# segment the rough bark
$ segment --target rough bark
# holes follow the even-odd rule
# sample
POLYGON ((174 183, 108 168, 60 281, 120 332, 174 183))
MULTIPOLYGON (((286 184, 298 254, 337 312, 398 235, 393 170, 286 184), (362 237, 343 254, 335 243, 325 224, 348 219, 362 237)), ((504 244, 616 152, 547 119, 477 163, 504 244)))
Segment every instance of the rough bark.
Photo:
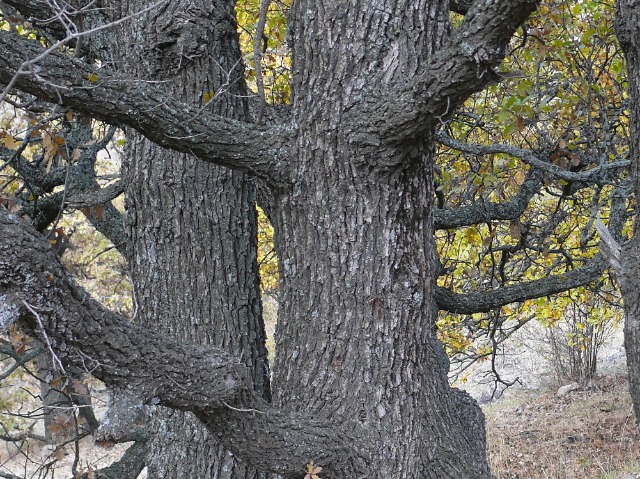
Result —
MULTIPOLYGON (((192 155, 162 148, 131 129, 128 133, 123 171, 126 187, 126 224, 132 250, 131 275, 139 310, 138 323, 186 343, 214 345, 239 358, 250 369, 256 391, 270 399, 269 374, 257 266, 255 193, 247 174, 200 161, 192 155)), ((152 78, 163 81, 162 90, 166 96, 210 113, 237 120, 248 120, 246 91, 232 3, 207 0, 184 0, 171 3, 144 16, 143 29, 137 21, 118 29, 111 55, 126 60, 118 65, 118 70, 141 80, 152 78), (205 105, 206 98, 216 93, 217 97, 205 105)), ((164 409, 153 414, 150 425, 150 452, 147 463, 149 476, 168 479, 185 477, 256 478, 259 473, 239 460, 215 440, 192 414, 164 409)), ((126 8, 114 13, 116 19, 142 10, 154 2, 140 0, 126 2, 126 8)))
MULTIPOLYGON (((370 448, 367 455, 376 468, 374 477, 480 478, 490 476, 484 457, 483 438, 471 433, 470 426, 447 384, 446 368, 431 328, 434 263, 430 247, 433 230, 431 211, 432 195, 433 129, 405 144, 392 128, 394 140, 372 155, 360 139, 344 132, 372 133, 379 145, 385 136, 359 126, 353 115, 354 99, 367 98, 372 84, 397 88, 402 79, 418 76, 441 48, 449 27, 445 2, 392 3, 385 15, 369 4, 355 0, 337 5, 311 1, 296 1, 290 17, 295 92, 294 119, 299 128, 290 190, 278 192, 274 223, 281 273, 281 302, 274 371, 274 399, 276 404, 359 422, 370 448), (319 55, 315 39, 325 38, 331 48, 319 55)), ((388 121, 398 120, 385 111, 372 113, 368 121, 388 133, 388 121)), ((403 112, 411 114, 422 111, 418 107, 403 112)))
POLYGON ((53 349, 61 362, 90 370, 95 377, 135 398, 141 406, 165 406, 173 409, 193 412, 221 442, 237 455, 259 468, 295 477, 311 457, 325 464, 330 477, 357 477, 369 471, 365 456, 360 455, 362 440, 356 424, 332 421, 325 417, 307 412, 299 413, 273 407, 255 390, 250 370, 236 358, 214 346, 203 346, 180 343, 161 333, 139 327, 124 317, 106 309, 75 283, 49 244, 38 232, 4 208, 0 208, 0 328, 15 323, 53 349))
POLYGON ((35 61, 25 61, 24 58, 36 58, 44 53, 41 45, 8 32, 0 31, 0 83, 7 84, 16 76, 15 85, 24 91, 55 103, 62 103, 75 110, 113 124, 130 126, 139 131, 157 144, 171 149, 192 154, 202 159, 226 166, 247 171, 270 182, 276 182, 286 170, 286 154, 283 140, 287 140, 287 132, 281 127, 266 127, 226 118, 196 106, 181 102, 151 82, 133 80, 131 76, 111 73, 105 68, 97 69, 83 61, 54 51, 35 61))
MULTIPOLYGON (((436 125, 464 99, 498 77, 492 72, 504 55, 509 38, 536 5, 532 0, 491 0, 474 3, 459 30, 449 38, 448 0, 391 0, 381 4, 352 0, 341 4, 311 0, 297 0, 292 7, 289 23, 292 46, 294 101, 290 126, 268 128, 225 119, 164 93, 160 87, 139 82, 121 85, 126 76, 108 73, 57 54, 38 60, 39 75, 19 75, 14 85, 33 94, 91 112, 101 119, 131 126, 156 143, 255 174, 271 189, 270 215, 273 220, 282 277, 273 406, 255 393, 247 369, 218 348, 188 347, 130 325, 86 300, 84 322, 78 320, 79 303, 65 303, 74 288, 41 298, 27 286, 35 267, 27 258, 8 254, 0 259, 10 305, 0 317, 21 316, 23 325, 33 318, 17 298, 36 306, 61 355, 73 357, 77 349, 96 351, 95 374, 111 384, 139 392, 145 401, 194 411, 221 443, 259 468, 298 478, 309 461, 323 467, 321 478, 488 478, 481 410, 468 397, 449 388, 447 378, 448 361, 433 333, 435 262, 433 243, 433 165, 436 125), (66 306, 44 317, 44 305, 62 303, 66 306), (85 329, 99 323, 104 341, 85 329), (41 77, 72 88, 55 88, 41 77), (10 272, 22 263, 21 276, 10 272), (100 81, 86 82, 95 73, 100 81)), ((0 59, 8 62, 0 71, 0 81, 6 81, 21 68, 33 71, 34 62, 25 66, 12 55, 42 50, 0 31, 0 59)), ((144 198, 135 205, 137 210, 152 207, 156 198, 144 198)), ((149 249, 139 261, 156 260, 149 249)), ((7 244, 23 244, 23 237, 12 237, 7 244)), ((161 315, 151 300, 144 307, 161 315)), ((161 167, 155 162, 138 174, 161 167)))
MULTIPOLYGON (((625 310, 624 340, 626 352, 630 390, 637 424, 640 424, 640 264, 638 260, 640 253, 640 220, 636 218, 633 238, 622 248, 620 284, 625 310)), ((628 73, 628 89, 630 118, 629 127, 630 157, 632 164, 636 202, 640 194, 640 3, 636 0, 618 0, 617 5, 615 27, 616 33, 626 57, 628 73)))

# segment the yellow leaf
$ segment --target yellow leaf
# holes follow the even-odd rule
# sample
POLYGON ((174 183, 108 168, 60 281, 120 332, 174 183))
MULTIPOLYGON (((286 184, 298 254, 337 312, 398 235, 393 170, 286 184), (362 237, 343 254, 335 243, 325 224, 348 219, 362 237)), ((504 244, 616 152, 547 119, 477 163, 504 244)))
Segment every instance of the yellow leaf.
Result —
POLYGON ((16 147, 16 142, 13 136, 9 134, 7 134, 4 138, 4 140, 3 140, 6 147, 10 149, 15 149, 16 147))
POLYGON ((203 93, 203 100, 205 104, 209 103, 211 100, 215 98, 215 92, 213 91, 207 91, 203 93))
POLYGON ((475 243, 479 239, 479 235, 477 229, 474 227, 469 227, 465 232, 465 236, 468 242, 471 243, 475 243))
POLYGON ((92 73, 87 75, 87 78, 90 82, 95 83, 98 81, 98 75, 94 73, 92 73))
POLYGON ((322 470, 322 467, 314 465, 313 461, 312 461, 306 465, 306 470, 307 474, 305 475, 305 479, 320 479, 318 475, 322 470))

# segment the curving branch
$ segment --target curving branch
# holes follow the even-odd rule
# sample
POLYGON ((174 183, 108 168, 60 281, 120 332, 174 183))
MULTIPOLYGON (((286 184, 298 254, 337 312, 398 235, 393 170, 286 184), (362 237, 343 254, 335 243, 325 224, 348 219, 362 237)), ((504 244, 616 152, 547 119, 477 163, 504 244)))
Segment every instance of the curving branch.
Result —
POLYGON ((506 144, 498 144, 484 145, 460 142, 444 133, 439 132, 436 137, 437 141, 444 145, 465 153, 477 155, 486 155, 500 153, 508 154, 519 159, 532 167, 537 168, 558 178, 570 182, 577 182, 594 183, 598 184, 605 183, 604 177, 600 176, 608 171, 630 167, 630 160, 622 160, 600 165, 583 172, 574 172, 568 171, 552 163, 541 159, 529 150, 506 144))
POLYGON ((513 284, 487 291, 481 291, 469 293, 456 293, 449 289, 441 287, 436 287, 435 296, 438 309, 461 314, 486 313, 505 305, 557 294, 595 281, 604 273, 608 265, 602 254, 598 254, 583 266, 562 274, 550 276, 546 278, 513 284))
POLYGON ((365 436, 357 424, 335 424, 322 417, 280 410, 272 406, 254 391, 247 368, 236 359, 218 348, 182 344, 131 323, 124 317, 106 309, 73 281, 49 245, 35 230, 4 208, 0 209, 0 322, 5 328, 12 320, 27 332, 49 345, 62 362, 83 367, 109 386, 129 392, 139 398, 141 403, 194 412, 218 440, 235 454, 258 468, 289 476, 297 476, 310 460, 323 465, 328 477, 360 477, 367 474, 368 467, 358 438, 365 436))
MULTIPOLYGON (((122 215, 110 201, 123 193, 124 187, 119 181, 103 188, 99 185, 96 176, 94 166, 98 154, 112 138, 114 128, 102 139, 79 149, 79 158, 71 165, 53 168, 48 173, 43 166, 37 167, 21 155, 23 149, 27 147, 31 139, 29 132, 25 135, 19 150, 0 148, 0 160, 2 164, 12 166, 28 187, 28 192, 38 196, 37 200, 31 201, 26 199, 28 195, 22 195, 21 210, 32 218, 34 227, 39 231, 43 231, 58 219, 63 208, 82 209, 93 226, 110 240, 124 257, 129 257, 123 228, 122 215), (51 194, 55 187, 64 185, 65 190, 51 194)), ((91 139, 91 130, 90 123, 75 124, 80 134, 84 134, 87 142, 91 139)))
POLYGON ((434 209, 434 225, 436 229, 451 229, 496 221, 510 221, 519 218, 526 209, 530 201, 539 191, 543 184, 543 178, 540 170, 532 169, 528 173, 518 192, 510 201, 502 203, 486 202, 450 209, 434 209))
MULTIPOLYGON (((448 288, 436 287, 434 295, 438 309, 461 314, 486 313, 506 305, 557 294, 578 287, 583 286, 598 280, 608 267, 608 262, 604 255, 599 252, 581 266, 561 274, 551 275, 545 278, 511 284, 487 291, 480 291, 465 293, 457 293, 448 288)), ((628 193, 620 186, 612 194, 609 224, 609 232, 617 242, 621 242, 623 226, 625 221, 626 201, 628 193)))
POLYGON ((90 208, 95 206, 104 204, 113 200, 124 193, 124 186, 118 179, 118 181, 103 188, 98 187, 98 188, 94 190, 78 192, 68 197, 65 202, 64 206, 76 209, 83 208, 90 208))
POLYGON ((273 185, 284 181, 287 165, 285 149, 288 141, 287 130, 281 127, 264 127, 225 118, 211 113, 204 108, 191 107, 175 100, 149 82, 134 79, 93 67, 82 61, 58 52, 46 53, 38 43, 8 32, 0 31, 0 83, 12 84, 20 90, 54 103, 61 103, 74 110, 112 124, 130 126, 157 144, 174 150, 193 154, 203 160, 252 173, 273 185))
POLYGON ((538 0, 489 0, 474 2, 461 25, 433 59, 430 68, 401 87, 394 85, 391 92, 386 86, 356 101, 346 114, 349 121, 342 122, 350 127, 346 133, 349 142, 358 144, 364 151, 379 152, 380 148, 388 145, 393 146, 407 140, 416 139, 430 133, 434 127, 472 94, 483 89, 487 84, 500 80, 500 75, 494 71, 506 54, 506 48, 513 34, 536 8, 538 0))
POLYGON ((53 12, 46 0, 5 0, 1 3, 9 6, 15 10, 12 14, 17 12, 24 17, 24 19, 29 21, 40 31, 54 38, 61 39, 67 34, 62 24, 56 21, 52 21, 53 12))

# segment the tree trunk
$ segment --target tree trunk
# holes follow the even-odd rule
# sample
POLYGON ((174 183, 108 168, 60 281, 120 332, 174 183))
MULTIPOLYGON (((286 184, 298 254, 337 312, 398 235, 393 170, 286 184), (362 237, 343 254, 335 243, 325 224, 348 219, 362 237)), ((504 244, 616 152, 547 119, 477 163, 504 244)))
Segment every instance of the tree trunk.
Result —
MULTIPOLYGON (((217 345, 242 360, 252 370, 255 389, 269 399, 269 375, 256 260, 256 218, 253 187, 245 174, 202 162, 192 156, 162 148, 133 131, 129 131, 123 171, 126 183, 127 227, 132 247, 131 271, 140 324, 187 343, 217 345)), ((143 29, 136 21, 117 38, 114 56, 127 59, 121 69, 142 78, 164 81, 163 89, 184 102, 239 120, 248 120, 246 97, 236 27, 230 20, 234 16, 228 3, 206 0, 185 0, 169 4, 145 16, 143 29)), ((257 478, 255 469, 246 467, 220 446, 190 413, 163 410, 154 415, 150 427, 152 438, 148 465, 150 478, 257 478)), ((127 2, 128 10, 120 12, 120 16, 139 12, 153 1, 140 0, 127 2)))
MULTIPOLYGON (((625 315, 624 335, 630 391, 636 417, 636 423, 640 425, 640 264, 637 260, 640 256, 640 219, 636 216, 633 238, 625 244, 622 250, 620 286, 624 303, 625 315)), ((640 195, 640 3, 634 0, 618 0, 615 27, 617 36, 626 56, 628 73, 628 90, 630 119, 629 128, 630 158, 632 162, 632 172, 634 180, 636 202, 640 195)))
MULTIPOLYGON (((448 0, 394 0, 386 2, 296 0, 289 15, 294 99, 291 124, 271 126, 223 119, 197 106, 223 61, 235 32, 229 5, 210 10, 163 4, 159 13, 137 21, 123 37, 128 69, 176 90, 171 95, 143 82, 125 82, 122 76, 101 71, 97 84, 81 89, 93 67, 54 55, 40 59, 39 67, 68 89, 56 89, 27 74, 13 83, 24 91, 86 111, 89 97, 95 117, 131 126, 155 143, 254 174, 272 194, 270 205, 282 278, 274 378, 274 405, 263 399, 262 340, 251 342, 263 333, 254 314, 259 296, 240 292, 256 279, 238 258, 252 258, 252 240, 240 233, 234 241, 211 237, 211 230, 238 233, 251 208, 224 200, 237 214, 201 228, 214 206, 204 201, 206 191, 227 189, 201 179, 200 164, 167 157, 144 139, 132 140, 128 171, 130 223, 133 237, 134 280, 140 311, 153 330, 139 328, 85 297, 54 261, 47 245, 11 214, 0 211, 0 225, 8 231, 0 240, 0 322, 17 321, 34 336, 50 335, 63 359, 73 361, 87 350, 92 373, 112 386, 125 387, 143 402, 194 412, 222 444, 257 467, 297 479, 311 463, 323 467, 320 478, 389 478, 488 479, 482 411, 467 395, 450 389, 447 380, 448 361, 434 334, 433 166, 436 128, 467 97, 498 78, 494 71, 504 56, 509 39, 536 6, 535 0, 490 0, 475 2, 449 40, 448 0), (210 50, 195 26, 199 20, 220 34, 210 50), (205 348, 172 342, 157 330, 213 344, 205 348), (173 315, 187 318, 195 327, 185 328, 169 320, 173 315), (227 311, 216 297, 217 283, 229 298, 227 311), (214 343, 239 353, 246 368, 214 343), (207 269, 218 257, 219 267, 207 269)), ((22 67, 9 52, 42 52, 36 43, 0 33, 0 58, 10 66, 0 70, 0 82, 22 67)), ((241 205, 252 196, 243 182, 232 185, 241 205)), ((220 112, 236 97, 221 96, 220 112)))
POLYGON ((294 90, 305 93, 296 97, 293 122, 299 126, 290 190, 279 191, 274 226, 281 266, 281 302, 274 370, 274 396, 275 404, 357 423, 366 443, 377 445, 367 452, 379 478, 490 478, 485 458, 483 424, 472 426, 465 420, 483 421, 482 413, 473 401, 456 401, 447 381, 447 361, 433 333, 433 296, 435 275, 432 220, 434 132, 384 151, 384 167, 373 167, 380 159, 365 156, 345 133, 350 127, 341 123, 347 103, 374 85, 396 83, 419 73, 442 42, 450 26, 445 2, 425 1, 415 3, 395 2, 394 19, 388 23, 384 12, 369 17, 364 13, 374 7, 356 0, 345 4, 298 0, 289 19, 293 34, 294 90))

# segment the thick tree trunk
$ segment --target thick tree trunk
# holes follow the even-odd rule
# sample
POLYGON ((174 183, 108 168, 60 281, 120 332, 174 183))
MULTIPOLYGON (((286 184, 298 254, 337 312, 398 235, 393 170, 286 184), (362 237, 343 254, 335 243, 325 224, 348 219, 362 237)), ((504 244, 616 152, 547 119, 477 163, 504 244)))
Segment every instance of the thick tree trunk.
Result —
MULTIPOLYGON (((275 367, 275 405, 265 402, 260 372, 261 340, 238 355, 249 370, 219 348, 188 346, 130 324, 84 296, 54 260, 43 241, 10 214, 0 210, 0 220, 8 238, 0 237, 0 307, 0 322, 17 321, 35 336, 50 335, 63 360, 88 359, 94 375, 141 398, 140 402, 194 412, 221 443, 259 468, 298 479, 310 461, 323 468, 320 478, 488 478, 482 412, 468 396, 450 389, 447 382, 448 361, 434 335, 433 161, 435 129, 458 104, 492 80, 511 35, 535 7, 535 0, 490 0, 474 3, 459 29, 445 45, 449 27, 447 0, 377 2, 296 0, 290 18, 295 99, 290 126, 258 126, 219 118, 198 104, 230 47, 222 34, 208 51, 208 36, 199 36, 198 20, 235 38, 228 5, 210 11, 180 3, 163 4, 161 13, 137 22, 120 38, 133 49, 117 48, 131 64, 122 70, 166 81, 159 86, 177 89, 168 95, 152 85, 130 81, 122 89, 123 77, 100 70, 100 81, 88 88, 55 89, 30 75, 19 76, 14 85, 32 93, 85 111, 88 97, 97 117, 131 126, 158 144, 257 175, 273 192, 271 207, 280 259, 282 296, 275 367)), ((199 227, 208 205, 203 199, 213 183, 195 186, 202 176, 212 178, 187 160, 176 167, 144 139, 131 142, 129 201, 138 303, 150 326, 192 341, 202 338, 236 352, 262 331, 253 319, 257 296, 238 294, 238 286, 251 285, 251 277, 236 259, 250 256, 248 242, 213 239, 211 249, 195 241, 217 226, 199 227), (230 309, 206 320, 217 281, 229 299, 230 309), (177 330, 170 315, 179 315, 198 327, 177 330), (224 277, 207 263, 220 256, 224 277), (228 331, 247 332, 238 337, 228 331)), ((58 55, 42 58, 39 66, 62 85, 85 85, 93 67, 58 55)), ((0 32, 0 58, 10 66, 0 70, 0 81, 21 68, 14 55, 42 51, 37 44, 0 32)), ((246 217, 241 214, 215 223, 228 233, 246 217)), ((233 188, 242 201, 251 197, 242 182, 233 188)))
MULTIPOLYGON (((252 370, 255 387, 264 397, 269 398, 269 375, 256 262, 256 218, 253 188, 245 174, 202 162, 192 156, 162 148, 133 131, 127 133, 127 156, 123 170, 126 183, 127 225, 132 247, 131 271, 140 324, 188 343, 217 345, 242 360, 252 370)), ((123 29, 116 42, 115 57, 127 59, 121 69, 142 78, 164 81, 163 89, 182 101, 236 119, 247 120, 246 92, 232 7, 226 2, 206 0, 186 0, 171 3, 123 29)), ((193 414, 167 410, 154 414, 151 425, 151 446, 148 465, 150 478, 257 478, 256 469, 244 467, 231 453, 219 446, 193 414)), ((154 2, 140 0, 127 2, 128 10, 120 12, 119 17, 139 11, 154 2)))
MULTIPOLYGON (((621 259, 622 270, 620 284, 625 310, 624 340, 626 352, 630 390, 637 422, 640 425, 640 261, 640 219, 636 217, 633 238, 623 247, 621 259)), ((618 0, 615 26, 617 36, 625 53, 627 61, 629 107, 630 115, 629 134, 630 148, 629 155, 632 162, 636 202, 640 195, 640 3, 636 0, 618 0)))
POLYGON ((279 192, 274 225, 281 265, 282 295, 274 371, 274 401, 284 407, 313 411, 320 415, 357 423, 365 444, 376 445, 366 452, 378 478, 490 478, 485 456, 482 412, 472 401, 457 401, 447 382, 447 361, 433 333, 434 252, 432 219, 434 134, 386 149, 382 166, 379 158, 364 155, 345 133, 350 125, 341 124, 346 105, 375 85, 394 84, 419 73, 442 42, 450 25, 445 1, 398 2, 375 14, 368 10, 380 8, 357 0, 339 4, 298 0, 290 18, 293 35, 294 91, 299 92, 293 108, 299 131, 290 190, 279 192), (475 426, 465 422, 472 416, 475 426))

